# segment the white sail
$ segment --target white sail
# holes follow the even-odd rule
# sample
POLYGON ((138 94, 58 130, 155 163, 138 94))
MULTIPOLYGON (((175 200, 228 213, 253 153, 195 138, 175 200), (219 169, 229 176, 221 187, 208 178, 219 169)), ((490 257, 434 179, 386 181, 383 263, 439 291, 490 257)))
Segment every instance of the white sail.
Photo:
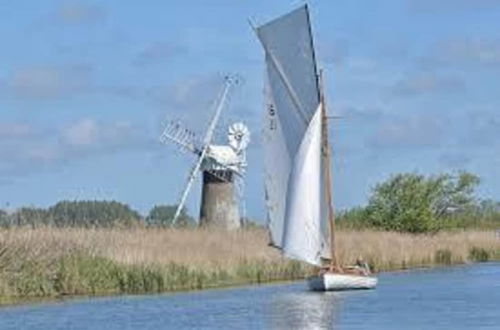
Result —
POLYGON ((311 121, 295 157, 289 179, 285 218, 283 249, 285 255, 292 258, 302 260, 314 265, 321 265, 322 240, 321 229, 322 184, 321 177, 322 164, 321 149, 321 104, 311 121))
POLYGON ((258 28, 256 32, 265 50, 267 74, 267 116, 264 131, 266 200, 268 211, 268 226, 270 230, 272 244, 284 250, 286 255, 315 264, 319 263, 320 250, 327 251, 325 236, 321 231, 325 217, 322 191, 321 130, 321 117, 318 113, 320 97, 315 59, 307 6, 303 6, 258 28), (309 182, 318 182, 314 189, 320 192, 312 194, 305 193, 311 188, 309 182), (302 159, 305 154, 319 156, 318 160, 302 159), (303 235, 306 229, 311 234, 302 240, 297 240, 296 236, 303 235), (299 176, 306 168, 308 175, 299 176), (299 205, 308 205, 303 210, 299 205), (306 223, 300 217, 308 218, 306 223), (315 133, 319 129, 317 140, 315 133), (317 145, 313 145, 311 141, 316 141, 317 145), (313 125, 314 118, 318 119, 313 125))

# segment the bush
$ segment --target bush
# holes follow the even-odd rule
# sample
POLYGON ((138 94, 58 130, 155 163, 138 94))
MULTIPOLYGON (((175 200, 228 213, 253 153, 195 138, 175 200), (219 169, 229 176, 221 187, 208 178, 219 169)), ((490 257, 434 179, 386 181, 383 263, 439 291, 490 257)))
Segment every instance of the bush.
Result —
POLYGON ((436 231, 446 226, 445 220, 450 213, 459 212, 475 206, 473 192, 479 181, 478 177, 465 171, 456 176, 445 174, 427 177, 413 173, 395 175, 388 180, 376 186, 366 209, 366 223, 374 227, 389 230, 404 232, 417 233, 436 231))
MULTIPOLYGON (((171 226, 175 213, 177 209, 177 205, 156 205, 150 210, 149 214, 146 218, 146 222, 148 225, 152 225, 171 226)), ((190 226, 194 225, 195 222, 193 218, 188 215, 185 208, 183 208, 177 221, 176 225, 181 227, 190 226)))
POLYGON ((44 225, 47 225, 51 223, 51 219, 49 213, 44 209, 32 207, 23 207, 10 215, 10 219, 5 224, 20 226, 27 226, 36 227, 44 225))
POLYGON ((112 227, 116 225, 129 225, 136 224, 142 219, 139 213, 131 209, 128 205, 114 201, 62 201, 53 206, 48 209, 49 216, 55 225, 61 227, 112 227))
POLYGON ((360 207, 355 207, 348 210, 343 211, 338 213, 336 220, 337 223, 340 228, 349 229, 361 229, 369 227, 373 227, 367 220, 367 212, 366 208, 360 207))
POLYGON ((7 212, 0 210, 0 227, 9 227, 11 225, 9 217, 7 212))
POLYGON ((435 263, 439 264, 450 265, 452 262, 452 254, 450 250, 446 249, 440 249, 435 252, 434 261, 435 263))
POLYGON ((472 261, 481 262, 485 262, 489 260, 489 253, 484 248, 472 247, 469 252, 469 259, 472 261))

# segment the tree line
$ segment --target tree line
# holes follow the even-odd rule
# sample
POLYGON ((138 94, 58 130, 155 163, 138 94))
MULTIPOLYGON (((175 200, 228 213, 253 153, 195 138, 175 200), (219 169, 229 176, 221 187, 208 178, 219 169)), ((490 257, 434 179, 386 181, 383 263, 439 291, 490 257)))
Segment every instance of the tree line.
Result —
MULTIPOLYGON (((28 207, 23 207, 9 213, 4 210, 0 210, 0 227, 25 226, 37 227, 44 226, 67 227, 102 228, 118 227, 141 226, 170 226, 177 206, 175 205, 158 205, 153 207, 145 218, 139 213, 126 204, 115 201, 83 201, 62 201, 48 208, 28 207)), ((190 226, 195 223, 194 219, 183 209, 176 225, 179 226, 190 226)))
MULTIPOLYGON (((372 190, 366 206, 355 207, 339 213, 336 220, 340 227, 356 229, 366 228, 413 233, 423 233, 456 228, 471 228, 500 229, 500 202, 478 198, 475 193, 480 181, 479 177, 469 172, 461 172, 454 174, 424 175, 414 173, 406 173, 393 175, 387 180, 376 185, 372 190)), ((48 208, 23 207, 9 213, 0 209, 0 227, 25 226, 37 227, 41 226, 98 228, 138 226, 158 226, 167 227, 172 226, 172 221, 177 205, 158 205, 153 207, 145 217, 126 204, 115 201, 62 201, 48 208)), ((186 227, 195 226, 195 220, 184 208, 175 226, 186 227)), ((243 223, 246 228, 261 226, 247 219, 243 223)))

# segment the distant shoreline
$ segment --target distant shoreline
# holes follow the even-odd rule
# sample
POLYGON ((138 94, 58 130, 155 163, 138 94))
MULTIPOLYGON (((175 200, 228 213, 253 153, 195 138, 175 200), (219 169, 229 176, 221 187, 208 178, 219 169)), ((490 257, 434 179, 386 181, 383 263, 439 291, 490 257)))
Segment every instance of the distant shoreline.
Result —
MULTIPOLYGON (((85 229, 44 227, 36 229, 24 228, 0 229, 0 305, 6 305, 44 301, 76 296, 107 296, 111 295, 161 293, 196 290, 302 279, 313 273, 313 268, 302 263, 283 259, 276 250, 267 246, 268 234, 264 229, 251 229, 233 232, 214 230, 148 228, 118 229, 85 229)), ((377 271, 391 271, 447 265, 455 265, 479 261, 500 261, 500 240, 494 231, 476 231, 472 230, 445 232, 429 235, 416 235, 368 230, 341 230, 338 234, 338 254, 342 264, 352 264, 360 255, 377 271)))

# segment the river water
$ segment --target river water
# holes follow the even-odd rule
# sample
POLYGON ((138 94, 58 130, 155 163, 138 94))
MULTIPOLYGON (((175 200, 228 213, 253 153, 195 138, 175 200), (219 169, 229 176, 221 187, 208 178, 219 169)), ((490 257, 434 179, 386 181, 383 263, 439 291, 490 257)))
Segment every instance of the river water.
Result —
POLYGON ((425 270, 418 270, 380 274, 378 289, 371 291, 317 293, 308 292, 304 282, 290 283, 150 296, 126 296, 107 298, 83 299, 10 307, 0 309, 0 330, 39 329, 44 330, 67 329, 96 329, 114 330, 143 329, 357 329, 500 329, 500 263, 481 264, 425 270))

